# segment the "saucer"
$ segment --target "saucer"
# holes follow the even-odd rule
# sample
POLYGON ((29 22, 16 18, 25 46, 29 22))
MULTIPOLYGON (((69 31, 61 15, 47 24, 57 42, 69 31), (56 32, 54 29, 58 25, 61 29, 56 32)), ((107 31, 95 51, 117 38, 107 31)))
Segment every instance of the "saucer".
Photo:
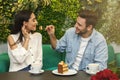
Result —
POLYGON ((86 74, 87 73, 91 75, 95 75, 98 71, 99 72, 98 70, 95 74, 95 72, 92 72, 88 70, 86 70, 86 74))
POLYGON ((40 74, 44 72, 44 70, 40 70, 39 72, 35 72, 31 70, 29 70, 29 73, 34 74, 40 74))
POLYGON ((58 73, 58 72, 57 68, 56 70, 53 70, 52 73, 56 75, 66 76, 69 75, 73 75, 77 74, 77 71, 75 70, 70 69, 66 72, 62 74, 63 73, 58 73))

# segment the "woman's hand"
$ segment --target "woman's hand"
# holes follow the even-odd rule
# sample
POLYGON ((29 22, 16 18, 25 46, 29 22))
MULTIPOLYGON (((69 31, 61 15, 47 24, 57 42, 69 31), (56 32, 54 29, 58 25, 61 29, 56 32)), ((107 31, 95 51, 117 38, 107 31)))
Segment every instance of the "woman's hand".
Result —
POLYGON ((22 32, 25 39, 30 39, 29 33, 27 31, 24 25, 22 28, 22 32))
POLYGON ((22 46, 27 50, 28 49, 28 45, 30 38, 29 34, 26 29, 24 25, 22 28, 22 33, 25 39, 25 41, 23 41, 22 46))

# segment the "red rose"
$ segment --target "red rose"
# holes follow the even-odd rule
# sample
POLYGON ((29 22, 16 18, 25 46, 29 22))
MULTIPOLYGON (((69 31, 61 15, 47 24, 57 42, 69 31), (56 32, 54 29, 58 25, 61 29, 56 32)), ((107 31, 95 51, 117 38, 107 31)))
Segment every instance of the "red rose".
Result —
POLYGON ((91 80, 119 80, 116 74, 114 74, 111 70, 107 69, 104 69, 104 70, 97 73, 95 74, 97 75, 92 75, 91 78, 91 80))

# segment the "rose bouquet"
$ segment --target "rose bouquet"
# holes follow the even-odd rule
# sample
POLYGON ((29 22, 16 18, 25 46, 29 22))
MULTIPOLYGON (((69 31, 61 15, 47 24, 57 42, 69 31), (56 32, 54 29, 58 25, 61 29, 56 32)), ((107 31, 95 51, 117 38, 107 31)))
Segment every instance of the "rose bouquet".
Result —
POLYGON ((117 75, 110 70, 108 69, 104 69, 104 70, 97 73, 95 74, 97 75, 92 75, 91 78, 91 80, 119 80, 117 75))

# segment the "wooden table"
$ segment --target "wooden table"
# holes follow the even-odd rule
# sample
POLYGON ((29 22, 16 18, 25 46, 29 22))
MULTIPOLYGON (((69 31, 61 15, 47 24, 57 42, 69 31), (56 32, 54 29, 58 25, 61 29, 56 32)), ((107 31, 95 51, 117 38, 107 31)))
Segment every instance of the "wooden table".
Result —
POLYGON ((90 80, 90 75, 85 73, 86 72, 80 71, 76 74, 71 76, 62 76, 53 74, 52 71, 45 71, 44 73, 35 75, 28 73, 30 72, 25 72, 24 71, 20 72, 12 72, 0 73, 0 80, 90 80))

